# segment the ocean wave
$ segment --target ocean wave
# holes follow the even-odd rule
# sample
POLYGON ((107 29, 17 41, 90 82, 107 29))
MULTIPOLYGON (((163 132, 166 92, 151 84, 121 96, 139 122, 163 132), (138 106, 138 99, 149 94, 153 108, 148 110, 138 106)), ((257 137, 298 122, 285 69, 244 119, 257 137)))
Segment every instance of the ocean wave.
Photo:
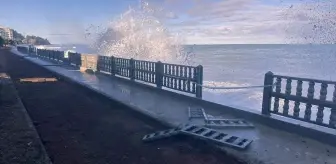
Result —
MULTIPOLYGON (((204 81, 203 84, 203 86, 207 86, 216 88, 216 87, 220 88, 221 87, 247 87, 252 85, 248 83, 243 83, 228 81, 204 81)), ((245 90, 247 89, 211 89, 204 87, 204 91, 215 93, 225 93, 240 92, 245 90)))
POLYGON ((49 49, 53 50, 57 49, 61 49, 64 47, 60 46, 49 46, 41 45, 39 46, 35 46, 36 48, 41 49, 49 49))
POLYGON ((177 33, 170 31, 165 25, 165 23, 169 18, 161 16, 166 13, 162 7, 144 1, 140 1, 140 9, 138 6, 130 8, 122 14, 114 19, 108 26, 104 27, 99 26, 95 27, 93 24, 87 31, 88 38, 93 40, 93 44, 92 47, 96 49, 98 53, 108 56, 112 56, 126 58, 132 58, 140 60, 158 61, 182 64, 192 64, 193 55, 192 50, 183 49, 183 37, 177 33))

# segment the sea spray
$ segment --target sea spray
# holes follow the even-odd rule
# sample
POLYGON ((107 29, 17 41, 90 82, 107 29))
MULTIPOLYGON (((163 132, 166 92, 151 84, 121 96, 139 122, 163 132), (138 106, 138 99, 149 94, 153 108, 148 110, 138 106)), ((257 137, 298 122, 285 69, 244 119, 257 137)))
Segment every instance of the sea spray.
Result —
MULTIPOLYGON (((334 68, 322 63, 329 63, 329 61, 336 61, 336 53, 335 49, 329 47, 335 46, 336 42, 336 0, 307 0, 305 1, 301 1, 300 3, 291 5, 285 12, 288 23, 288 27, 286 33, 288 38, 287 43, 292 44, 310 44, 310 46, 306 48, 305 54, 309 55, 315 53, 312 51, 318 51, 323 46, 320 44, 324 44, 325 49, 329 51, 321 57, 317 57, 312 59, 321 63, 319 66, 321 70, 326 70, 334 68)), ((330 81, 333 77, 328 71, 320 72, 325 77, 329 77, 330 81)), ((309 64, 310 62, 306 63, 309 64)))
POLYGON ((305 1, 300 1, 300 3, 290 5, 284 13, 286 17, 288 23, 286 31, 289 43, 310 44, 336 44, 336 0, 307 0, 305 1))
POLYGON ((158 61, 183 64, 194 64, 192 60, 193 58, 193 54, 191 50, 187 50, 182 46, 184 38, 177 33, 173 33, 165 26, 165 22, 171 19, 171 13, 167 15, 165 11, 161 8, 151 5, 147 2, 141 1, 140 7, 136 8, 131 7, 125 12, 118 17, 117 17, 106 27, 96 27, 92 26, 88 31, 88 37, 94 38, 95 42, 91 45, 102 55, 126 58, 132 58, 141 60, 158 61))

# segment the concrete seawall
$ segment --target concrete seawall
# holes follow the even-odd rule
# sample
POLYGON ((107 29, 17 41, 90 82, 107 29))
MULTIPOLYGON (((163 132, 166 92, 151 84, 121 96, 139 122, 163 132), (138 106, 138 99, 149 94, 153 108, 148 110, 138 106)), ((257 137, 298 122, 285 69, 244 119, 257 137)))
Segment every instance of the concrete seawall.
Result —
POLYGON ((14 78, 14 83, 26 108, 30 115, 54 164, 93 163, 135 163, 144 164, 153 163, 200 164, 204 163, 213 164, 223 163, 238 164, 244 163, 222 152, 216 151, 210 146, 183 136, 166 140, 150 143, 146 143, 141 140, 144 135, 157 130, 161 130, 167 128, 149 117, 126 107, 118 102, 96 93, 90 89, 81 87, 76 83, 69 83, 69 81, 58 76, 42 67, 20 57, 7 52, 3 53, 0 50, 1 56, 5 56, 5 64, 1 65, 14 78))
MULTIPOLYGON (((336 156, 334 155, 336 151, 335 147, 324 144, 315 140, 310 139, 291 132, 300 131, 310 134, 314 132, 314 128, 319 128, 321 127, 313 127, 304 123, 297 125, 290 123, 290 120, 279 119, 275 117, 269 118, 256 113, 251 112, 246 109, 240 109, 220 105, 166 91, 156 89, 139 84, 135 84, 126 80, 106 76, 102 74, 89 74, 64 67, 56 66, 50 66, 52 63, 31 57, 28 57, 16 51, 12 51, 18 55, 25 56, 25 59, 34 63, 68 80, 119 102, 163 122, 168 125, 173 126, 189 122, 187 112, 187 107, 203 107, 207 113, 213 116, 221 116, 225 118, 243 118, 254 123, 257 128, 243 130, 233 129, 223 130, 223 131, 240 136, 244 136, 254 140, 250 147, 245 151, 239 151, 224 147, 221 147, 223 150, 241 159, 246 160, 251 163, 272 163, 276 164, 291 163, 301 164, 326 163, 331 163, 336 160, 336 156)), ((313 133, 311 137, 317 139, 320 134, 326 136, 331 142, 335 135, 335 131, 324 128, 318 133, 313 133)), ((194 121, 195 125, 200 121, 194 121)))

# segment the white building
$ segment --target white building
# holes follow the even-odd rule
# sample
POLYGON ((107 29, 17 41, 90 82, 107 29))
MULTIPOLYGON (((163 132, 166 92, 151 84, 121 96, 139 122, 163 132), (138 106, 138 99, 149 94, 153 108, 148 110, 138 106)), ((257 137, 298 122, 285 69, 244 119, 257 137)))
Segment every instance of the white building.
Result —
POLYGON ((13 30, 9 28, 3 27, 0 26, 0 36, 5 39, 8 39, 13 40, 13 30))

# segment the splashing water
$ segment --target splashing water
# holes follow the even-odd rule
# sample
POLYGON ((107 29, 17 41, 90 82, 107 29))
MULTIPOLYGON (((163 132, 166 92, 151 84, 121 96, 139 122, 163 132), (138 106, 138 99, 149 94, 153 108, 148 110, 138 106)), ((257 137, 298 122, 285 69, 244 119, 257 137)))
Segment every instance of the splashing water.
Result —
POLYGON ((160 61, 165 62, 185 64, 192 64, 192 57, 193 53, 189 52, 186 52, 182 45, 183 41, 182 37, 178 34, 172 34, 164 25, 164 21, 169 18, 165 17, 163 9, 158 8, 151 6, 146 2, 141 1, 141 8, 130 8, 118 18, 116 18, 106 29, 93 28, 96 35, 93 47, 101 54, 118 57, 128 58, 132 58, 140 60, 160 61))
POLYGON ((309 1, 302 2, 298 5, 291 5, 286 12, 286 16, 289 21, 289 26, 286 31, 288 35, 291 43, 320 44, 336 44, 336 0, 307 0, 309 1))

